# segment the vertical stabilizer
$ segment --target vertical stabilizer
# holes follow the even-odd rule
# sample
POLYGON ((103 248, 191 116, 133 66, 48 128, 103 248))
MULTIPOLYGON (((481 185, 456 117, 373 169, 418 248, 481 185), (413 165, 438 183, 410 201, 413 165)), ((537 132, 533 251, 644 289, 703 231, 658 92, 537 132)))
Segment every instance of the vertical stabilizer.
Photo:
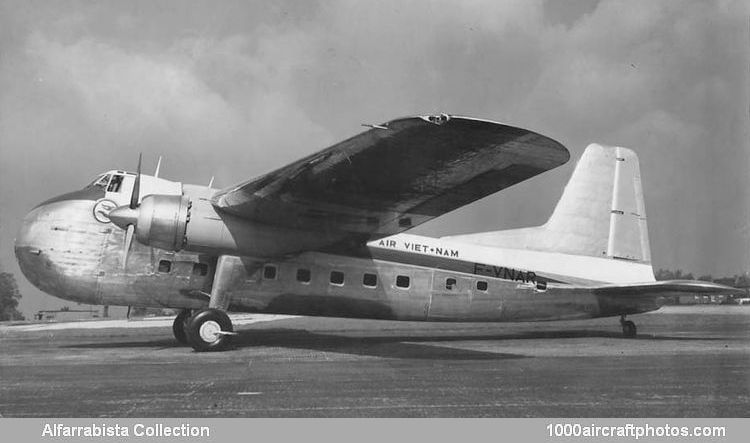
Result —
POLYGON ((644 203, 638 159, 632 150, 620 147, 607 147, 592 143, 586 149, 568 183, 548 222, 539 227, 482 233, 451 237, 455 240, 507 248, 525 249, 635 261, 647 263, 651 260, 644 203))
POLYGON ((649 262, 650 258, 646 218, 638 159, 634 151, 620 147, 605 147, 594 143, 586 148, 550 219, 543 227, 545 231, 543 249, 584 255, 624 259, 649 262))

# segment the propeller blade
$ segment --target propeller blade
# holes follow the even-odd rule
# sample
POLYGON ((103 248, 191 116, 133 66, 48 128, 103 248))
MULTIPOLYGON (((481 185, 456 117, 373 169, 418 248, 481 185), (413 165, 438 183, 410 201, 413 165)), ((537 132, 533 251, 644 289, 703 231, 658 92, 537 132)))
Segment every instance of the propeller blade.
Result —
POLYGON ((142 153, 140 153, 138 162, 137 173, 131 196, 130 204, 129 206, 131 210, 137 208, 138 204, 140 188, 141 174, 141 169, 142 153))
POLYGON ((125 270, 127 266, 127 262, 135 228, 133 224, 129 224, 127 227, 123 255, 122 260, 123 266, 123 270, 125 270))
POLYGON ((161 163, 162 159, 162 156, 159 156, 156 168, 154 173, 154 177, 157 178, 159 177, 161 163))

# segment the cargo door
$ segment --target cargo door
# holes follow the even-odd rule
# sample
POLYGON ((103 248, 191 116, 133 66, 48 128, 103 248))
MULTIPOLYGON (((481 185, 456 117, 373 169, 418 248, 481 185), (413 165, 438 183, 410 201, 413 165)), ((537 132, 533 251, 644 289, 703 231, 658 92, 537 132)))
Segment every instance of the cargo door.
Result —
POLYGON ((440 320, 468 320, 472 298, 472 289, 473 279, 459 274, 440 270, 436 270, 433 275, 431 295, 431 300, 428 317, 429 319, 440 320))

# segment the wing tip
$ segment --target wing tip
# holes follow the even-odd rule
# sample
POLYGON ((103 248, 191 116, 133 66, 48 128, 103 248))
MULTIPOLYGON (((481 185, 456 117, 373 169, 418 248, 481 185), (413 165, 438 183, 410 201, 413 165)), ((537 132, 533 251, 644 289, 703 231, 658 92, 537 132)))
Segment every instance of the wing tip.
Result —
POLYGON ((544 141, 544 146, 551 151, 557 152, 560 156, 559 158, 560 164, 567 163, 571 157, 570 151, 560 142, 550 137, 534 131, 517 126, 493 120, 442 112, 440 113, 415 115, 398 118, 386 122, 382 126, 387 127, 395 122, 418 119, 430 123, 437 125, 442 125, 454 121, 461 121, 481 123, 500 127, 516 129, 538 137, 544 141))

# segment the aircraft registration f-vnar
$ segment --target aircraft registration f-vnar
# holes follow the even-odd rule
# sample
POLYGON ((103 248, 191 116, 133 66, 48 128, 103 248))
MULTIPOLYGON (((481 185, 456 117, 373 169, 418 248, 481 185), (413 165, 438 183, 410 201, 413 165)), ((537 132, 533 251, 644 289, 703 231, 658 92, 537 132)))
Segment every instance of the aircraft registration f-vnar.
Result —
POLYGON ((199 351, 224 349, 234 332, 228 311, 421 321, 488 322, 547 321, 619 316, 625 337, 635 337, 636 326, 624 316, 659 309, 662 297, 688 293, 733 293, 733 288, 697 281, 654 281, 638 161, 632 150, 591 144, 585 151, 549 220, 543 226, 438 238, 431 238, 403 233, 417 225, 566 163, 570 153, 560 143, 534 132, 489 121, 443 114, 402 118, 387 122, 268 174, 225 189, 179 183, 140 173, 140 158, 137 173, 114 170, 101 174, 85 188, 38 204, 25 218, 14 247, 22 272, 38 288, 60 298, 91 304, 181 308, 173 326, 175 338, 199 351))

